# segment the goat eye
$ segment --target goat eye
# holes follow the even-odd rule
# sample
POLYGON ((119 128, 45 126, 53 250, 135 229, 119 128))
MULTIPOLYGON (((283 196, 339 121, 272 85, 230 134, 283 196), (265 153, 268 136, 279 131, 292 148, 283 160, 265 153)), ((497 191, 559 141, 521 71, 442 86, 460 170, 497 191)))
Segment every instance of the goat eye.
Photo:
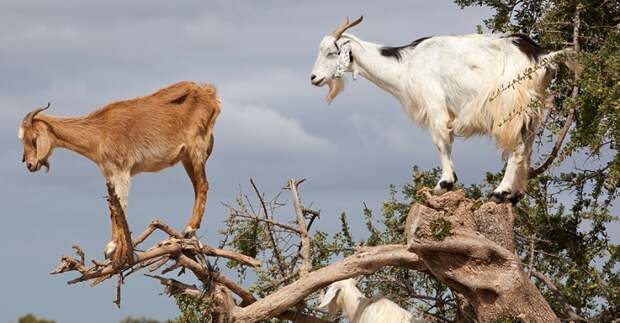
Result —
POLYGON ((333 57, 338 55, 338 53, 336 52, 331 52, 327 54, 327 57, 333 57))

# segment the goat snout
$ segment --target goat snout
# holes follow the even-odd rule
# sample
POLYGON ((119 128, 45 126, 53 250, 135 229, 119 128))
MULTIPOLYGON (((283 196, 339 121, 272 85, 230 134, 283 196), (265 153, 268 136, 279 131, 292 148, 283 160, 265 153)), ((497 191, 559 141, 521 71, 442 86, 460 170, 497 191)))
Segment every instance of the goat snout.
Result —
POLYGON ((31 172, 37 171, 36 170, 36 165, 33 164, 29 162, 27 162, 26 165, 27 169, 31 172))

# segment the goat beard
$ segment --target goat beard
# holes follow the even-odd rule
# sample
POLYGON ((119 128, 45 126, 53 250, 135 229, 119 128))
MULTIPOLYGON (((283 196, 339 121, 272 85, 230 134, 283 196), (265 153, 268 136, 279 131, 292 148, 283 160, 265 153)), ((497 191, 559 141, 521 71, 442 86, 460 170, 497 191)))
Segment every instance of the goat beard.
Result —
POLYGON ((335 98, 344 88, 345 83, 343 78, 342 77, 338 77, 338 78, 331 79, 327 82, 329 89, 329 91, 326 97, 326 100, 328 104, 329 105, 335 98))

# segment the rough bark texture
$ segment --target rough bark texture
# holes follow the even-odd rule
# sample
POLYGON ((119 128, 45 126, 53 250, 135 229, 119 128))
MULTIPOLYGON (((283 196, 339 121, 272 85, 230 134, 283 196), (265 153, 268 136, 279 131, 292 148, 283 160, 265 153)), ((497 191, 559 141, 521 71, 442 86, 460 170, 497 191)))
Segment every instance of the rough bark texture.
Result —
POLYGON ((406 232, 409 250, 417 254, 433 276, 446 284, 456 292, 461 310, 460 319, 466 321, 492 322, 504 318, 519 319, 526 322, 560 322, 536 287, 524 272, 521 263, 514 253, 513 236, 513 223, 514 215, 510 204, 483 203, 465 198, 463 191, 449 192, 440 196, 434 196, 428 191, 421 191, 421 195, 427 199, 425 205, 419 203, 412 206, 407 219, 406 232))

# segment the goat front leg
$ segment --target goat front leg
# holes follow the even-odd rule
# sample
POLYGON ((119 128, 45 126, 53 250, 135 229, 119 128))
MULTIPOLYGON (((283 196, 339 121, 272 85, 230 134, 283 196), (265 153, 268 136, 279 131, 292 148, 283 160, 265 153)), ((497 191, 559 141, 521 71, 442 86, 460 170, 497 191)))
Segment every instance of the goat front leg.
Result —
POLYGON ((442 173, 439 181, 433 190, 434 194, 442 194, 453 189, 454 183, 458 180, 456 175, 451 157, 451 153, 453 140, 453 135, 447 119, 442 122, 438 123, 433 127, 431 129, 432 138, 439 151, 442 170, 442 173))
POLYGON ((134 262, 133 255, 133 245, 131 239, 131 234, 126 219, 125 213, 127 206, 129 183, 130 175, 128 172, 109 177, 107 181, 108 197, 108 205, 110 210, 110 214, 112 227, 112 240, 106 246, 104 252, 105 257, 111 259, 113 263, 119 266, 123 264, 131 264, 134 262))
POLYGON ((200 227, 207 200, 208 184, 205 169, 205 162, 189 158, 185 158, 183 161, 183 165, 192 183, 195 195, 195 199, 191 217, 188 222, 184 231, 184 234, 189 237, 193 235, 200 227))

